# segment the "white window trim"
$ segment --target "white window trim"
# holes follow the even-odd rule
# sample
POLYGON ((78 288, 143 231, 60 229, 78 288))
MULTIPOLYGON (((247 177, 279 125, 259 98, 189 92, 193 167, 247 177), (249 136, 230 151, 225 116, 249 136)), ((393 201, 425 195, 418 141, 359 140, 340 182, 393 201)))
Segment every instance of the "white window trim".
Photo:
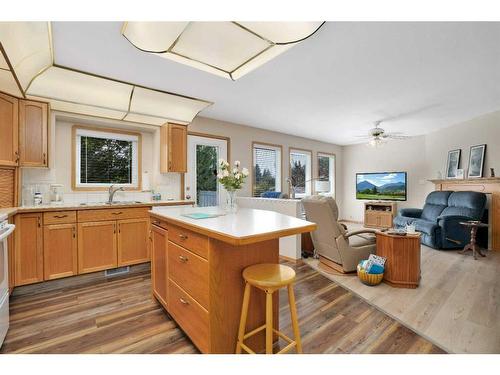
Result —
POLYGON ((75 187, 80 189, 91 188, 106 188, 112 185, 125 188, 136 189, 140 189, 139 172, 139 143, 140 139, 139 135, 128 134, 117 132, 111 132, 87 129, 83 128, 77 128, 75 134, 75 172, 75 187), (132 143, 132 183, 128 184, 94 183, 81 183, 81 162, 80 158, 81 152, 81 136, 86 136, 98 138, 131 141, 132 143))
POLYGON ((291 178, 292 160, 292 156, 293 154, 306 156, 306 161, 305 188, 305 193, 295 193, 295 198, 301 198, 312 195, 312 152, 310 151, 290 148, 289 153, 289 166, 290 176, 291 178))
POLYGON ((318 194, 331 196, 335 198, 335 176, 336 172, 335 168, 336 160, 336 156, 335 154, 331 154, 318 152, 317 154, 317 158, 316 162, 318 163, 317 167, 318 169, 318 178, 320 177, 319 175, 319 157, 328 157, 329 159, 329 176, 330 190, 327 192, 318 193, 318 194))
POLYGON ((262 143, 255 142, 252 146, 252 197, 255 186, 255 176, 256 156, 255 149, 259 148, 276 151, 276 166, 275 191, 283 192, 282 189, 282 147, 277 145, 273 145, 262 143))

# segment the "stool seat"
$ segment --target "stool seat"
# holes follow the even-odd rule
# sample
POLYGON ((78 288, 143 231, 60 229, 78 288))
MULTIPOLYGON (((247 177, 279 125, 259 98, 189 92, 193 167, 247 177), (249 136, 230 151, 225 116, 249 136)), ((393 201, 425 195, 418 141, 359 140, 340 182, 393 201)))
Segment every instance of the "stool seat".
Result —
POLYGON ((280 288, 288 285, 294 282, 295 278, 295 271, 290 267, 279 264, 257 264, 245 268, 243 272, 243 279, 252 285, 261 288, 280 288))
POLYGON ((245 288, 243 298, 240 322, 238 333, 236 348, 236 353, 240 354, 243 350, 248 353, 256 353, 246 345, 245 340, 261 331, 265 331, 266 354, 273 354, 273 337, 278 337, 288 342, 288 345, 279 351, 278 354, 285 353, 294 348, 296 348, 297 353, 302 353, 302 347, 293 287, 295 279, 295 271, 290 267, 279 264, 255 264, 244 269, 242 275, 245 281, 245 288), (291 319, 295 340, 293 340, 277 329, 273 327, 273 294, 283 287, 287 287, 291 319), (245 332, 251 291, 252 286, 265 292, 266 300, 266 309, 265 324, 253 329, 249 332, 245 332))

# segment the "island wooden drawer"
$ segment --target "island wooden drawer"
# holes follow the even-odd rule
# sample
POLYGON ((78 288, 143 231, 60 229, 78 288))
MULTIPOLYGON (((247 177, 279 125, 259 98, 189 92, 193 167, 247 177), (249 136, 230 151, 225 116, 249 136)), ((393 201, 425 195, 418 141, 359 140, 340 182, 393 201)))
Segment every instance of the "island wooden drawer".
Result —
POLYGON ((206 259, 208 259, 208 237, 189 230, 173 225, 169 224, 168 228, 169 234, 169 240, 177 244, 206 259))
POLYGON ((193 298, 208 310, 208 261, 193 253, 169 241, 168 259, 169 269, 169 277, 193 298))
POLYGON ((135 208, 106 208, 100 209, 82 210, 78 211, 78 221, 81 222, 106 221, 111 220, 126 219, 143 218, 147 218, 149 215, 148 211, 151 209, 148 207, 139 207, 135 208))
POLYGON ((207 311, 177 285, 173 281, 169 280, 169 287, 168 300, 169 312, 182 329, 190 338, 193 342, 203 353, 207 353, 209 348, 209 315, 207 311))
POLYGON ((55 212, 47 212, 43 213, 43 221, 44 225, 59 224, 71 223, 75 223, 76 221, 77 216, 76 211, 57 211, 55 212))
POLYGON ((167 222, 164 221, 154 217, 150 217, 150 219, 151 225, 155 225, 164 229, 168 230, 168 226, 167 222))

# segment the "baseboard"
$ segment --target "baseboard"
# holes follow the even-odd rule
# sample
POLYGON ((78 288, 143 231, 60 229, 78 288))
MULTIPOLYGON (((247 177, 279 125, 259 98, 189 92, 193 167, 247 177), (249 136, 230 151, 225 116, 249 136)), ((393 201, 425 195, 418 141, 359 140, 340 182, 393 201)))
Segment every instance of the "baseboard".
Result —
POLYGON ((101 271, 62 278, 59 279, 49 280, 33 284, 15 287, 12 293, 13 296, 30 295, 48 291, 52 291, 63 288, 74 287, 101 280, 113 280, 125 276, 129 276, 142 273, 147 272, 151 269, 150 262, 130 266, 130 271, 120 276, 108 277, 105 276, 105 271, 101 271))
POLYGON ((295 263, 299 262, 302 259, 300 258, 296 259, 289 257, 281 255, 279 255, 279 259, 285 261, 295 263))

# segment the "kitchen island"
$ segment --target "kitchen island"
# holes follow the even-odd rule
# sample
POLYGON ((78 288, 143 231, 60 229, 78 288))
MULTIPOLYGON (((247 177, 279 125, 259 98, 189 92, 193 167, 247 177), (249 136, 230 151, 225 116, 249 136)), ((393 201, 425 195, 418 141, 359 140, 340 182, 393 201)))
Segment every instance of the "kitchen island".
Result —
MULTIPOLYGON (((244 290, 242 271, 247 266, 260 263, 279 263, 279 238, 315 230, 316 224, 293 217, 270 211, 250 209, 240 209, 236 214, 228 214, 216 207, 209 208, 177 207, 168 208, 158 207, 150 211, 152 248, 152 281, 153 295, 163 306, 198 348, 202 353, 234 353, 244 290), (219 216, 203 219, 194 219, 184 215, 199 213, 219 216)), ((253 289, 247 323, 247 332, 263 324, 265 320, 265 294, 253 289)), ((248 345, 258 352, 264 348, 264 331, 247 340, 248 345)), ((274 326, 278 328, 278 293, 275 293, 273 310, 274 326)))

